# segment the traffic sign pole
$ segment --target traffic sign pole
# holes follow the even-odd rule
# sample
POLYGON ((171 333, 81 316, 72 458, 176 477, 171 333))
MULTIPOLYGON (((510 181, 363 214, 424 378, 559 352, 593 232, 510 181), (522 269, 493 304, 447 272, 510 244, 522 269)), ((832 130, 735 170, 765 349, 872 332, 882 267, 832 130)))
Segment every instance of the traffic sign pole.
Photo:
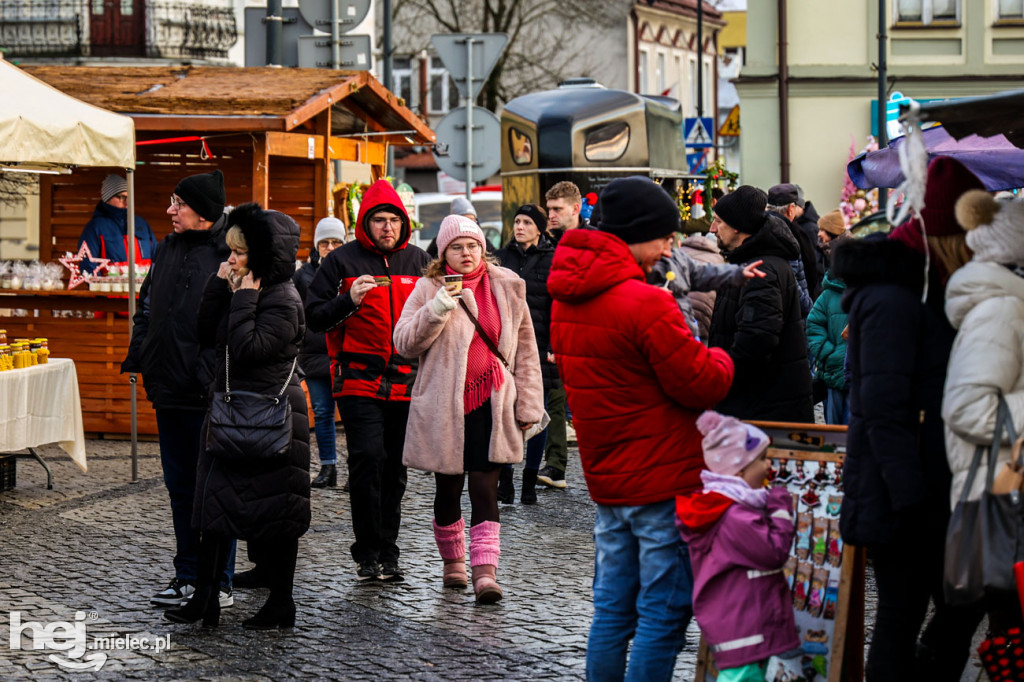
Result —
POLYGON ((338 4, 339 0, 331 0, 331 25, 332 47, 332 69, 340 69, 340 44, 339 9, 338 4))
MULTIPOLYGON (((465 187, 467 200, 471 203, 472 197, 473 173, 473 162, 474 158, 473 149, 473 96, 467 97, 467 123, 466 127, 467 153, 466 163, 467 175, 466 183, 465 187)), ((472 49, 473 39, 467 35, 466 41, 467 53, 467 81, 470 85, 470 91, 473 80, 473 71, 472 67, 473 61, 472 49)))

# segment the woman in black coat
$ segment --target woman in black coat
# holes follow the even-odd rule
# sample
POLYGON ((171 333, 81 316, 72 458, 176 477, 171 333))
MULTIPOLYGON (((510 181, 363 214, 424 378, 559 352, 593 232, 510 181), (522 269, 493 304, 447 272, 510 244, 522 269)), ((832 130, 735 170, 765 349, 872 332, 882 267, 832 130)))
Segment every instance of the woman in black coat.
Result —
MULTIPOLYGON (((552 299, 547 289, 547 281, 556 245, 547 232, 547 221, 544 211, 536 204, 525 204, 518 209, 514 217, 514 238, 495 254, 502 266, 516 272, 526 283, 526 298, 541 360, 545 405, 546 407, 548 392, 561 386, 550 344, 550 328, 552 299)), ((537 499, 535 490, 538 472, 545 451, 547 428, 528 441, 523 476, 521 499, 522 504, 535 504, 537 499)), ((509 503, 515 498, 511 464, 502 470, 499 486, 499 501, 509 503)))
POLYGON ((299 227, 291 218, 278 212, 262 210, 258 204, 244 204, 230 213, 227 242, 232 254, 206 285, 199 315, 199 339, 204 346, 215 346, 218 359, 214 391, 225 390, 225 349, 229 350, 231 390, 276 395, 282 388, 292 407, 292 445, 285 460, 260 460, 255 452, 252 462, 226 462, 201 451, 198 468, 193 524, 201 533, 199 573, 194 596, 186 606, 164 612, 173 622, 194 622, 202 618, 205 626, 216 626, 220 617, 216 576, 224 570, 230 538, 245 539, 260 561, 260 568, 271 591, 268 600, 256 615, 242 623, 248 629, 291 627, 296 617, 292 589, 299 539, 310 524, 309 435, 306 402, 295 367, 305 325, 302 302, 292 282, 299 239, 299 227))

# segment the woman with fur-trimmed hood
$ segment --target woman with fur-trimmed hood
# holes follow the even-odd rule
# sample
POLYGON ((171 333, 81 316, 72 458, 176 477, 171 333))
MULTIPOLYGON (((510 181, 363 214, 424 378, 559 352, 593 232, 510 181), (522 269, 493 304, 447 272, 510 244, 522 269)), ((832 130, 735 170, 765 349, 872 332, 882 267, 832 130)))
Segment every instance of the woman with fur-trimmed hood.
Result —
POLYGON ((213 391, 225 391, 226 375, 225 348, 229 355, 231 390, 275 395, 283 389, 292 409, 292 446, 284 461, 258 459, 235 464, 200 451, 193 523, 201 532, 199 574, 195 594, 186 606, 165 612, 168 620, 191 623, 201 618, 208 627, 218 624, 219 606, 215 577, 223 570, 230 538, 246 539, 270 590, 270 598, 255 616, 242 623, 249 630, 294 626, 295 612, 292 589, 299 540, 310 524, 309 435, 306 401, 295 366, 305 327, 303 305, 292 281, 300 235, 299 226, 288 216, 249 202, 230 213, 226 241, 232 253, 206 285, 199 313, 199 340, 204 347, 216 347, 217 365, 213 391))
POLYGON ((495 578, 500 547, 497 487, 501 465, 523 460, 524 430, 541 421, 544 414, 542 374, 536 340, 526 296, 526 284, 518 275, 486 258, 484 233, 474 220, 452 214, 442 221, 437 240, 439 258, 432 262, 416 285, 393 332, 396 351, 404 357, 419 358, 419 370, 413 387, 403 461, 408 466, 435 473, 434 536, 444 563, 444 587, 466 587, 464 524, 460 500, 468 471, 471 506, 470 556, 474 589, 478 603, 493 603, 503 596, 495 578))

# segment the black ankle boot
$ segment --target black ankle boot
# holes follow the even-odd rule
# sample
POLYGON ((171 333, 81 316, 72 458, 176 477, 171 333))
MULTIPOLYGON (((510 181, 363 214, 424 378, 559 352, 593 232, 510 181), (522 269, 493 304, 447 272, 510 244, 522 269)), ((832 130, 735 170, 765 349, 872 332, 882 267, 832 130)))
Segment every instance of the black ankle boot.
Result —
POLYGON ((165 619, 175 623, 193 623, 201 619, 204 627, 218 627, 220 613, 219 590, 217 586, 197 588, 190 599, 184 606, 165 610, 164 615, 165 619))
POLYGON ((514 502, 515 491, 514 488, 514 477, 512 467, 507 465, 501 467, 497 492, 497 501, 504 504, 510 504, 514 502))
POLYGON ((337 469, 336 465, 329 465, 322 465, 320 470, 317 476, 311 484, 312 488, 337 487, 337 469))
POLYGON ((258 565, 252 569, 234 575, 232 582, 233 589, 255 589, 269 587, 269 580, 258 565))
POLYGON ((267 630, 279 628, 294 628, 296 612, 294 600, 290 598, 274 599, 272 594, 265 604, 253 617, 243 621, 243 628, 253 630, 267 630))
POLYGON ((524 469, 522 481, 521 500, 521 504, 531 505, 537 503, 536 485, 538 473, 537 469, 524 469))

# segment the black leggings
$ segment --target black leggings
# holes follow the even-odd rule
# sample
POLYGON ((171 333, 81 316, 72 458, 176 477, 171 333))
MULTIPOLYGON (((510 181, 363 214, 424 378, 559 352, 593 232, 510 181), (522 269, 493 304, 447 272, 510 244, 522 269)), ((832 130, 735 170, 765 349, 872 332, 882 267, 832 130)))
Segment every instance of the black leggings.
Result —
MULTIPOLYGON (((501 469, 497 468, 489 471, 469 471, 469 493, 471 505, 471 514, 470 525, 474 526, 484 521, 499 521, 499 514, 497 498, 497 484, 501 469)), ((445 526, 456 523, 462 515, 461 500, 466 474, 449 475, 437 473, 435 477, 436 487, 434 502, 434 516, 438 525, 445 526)))

